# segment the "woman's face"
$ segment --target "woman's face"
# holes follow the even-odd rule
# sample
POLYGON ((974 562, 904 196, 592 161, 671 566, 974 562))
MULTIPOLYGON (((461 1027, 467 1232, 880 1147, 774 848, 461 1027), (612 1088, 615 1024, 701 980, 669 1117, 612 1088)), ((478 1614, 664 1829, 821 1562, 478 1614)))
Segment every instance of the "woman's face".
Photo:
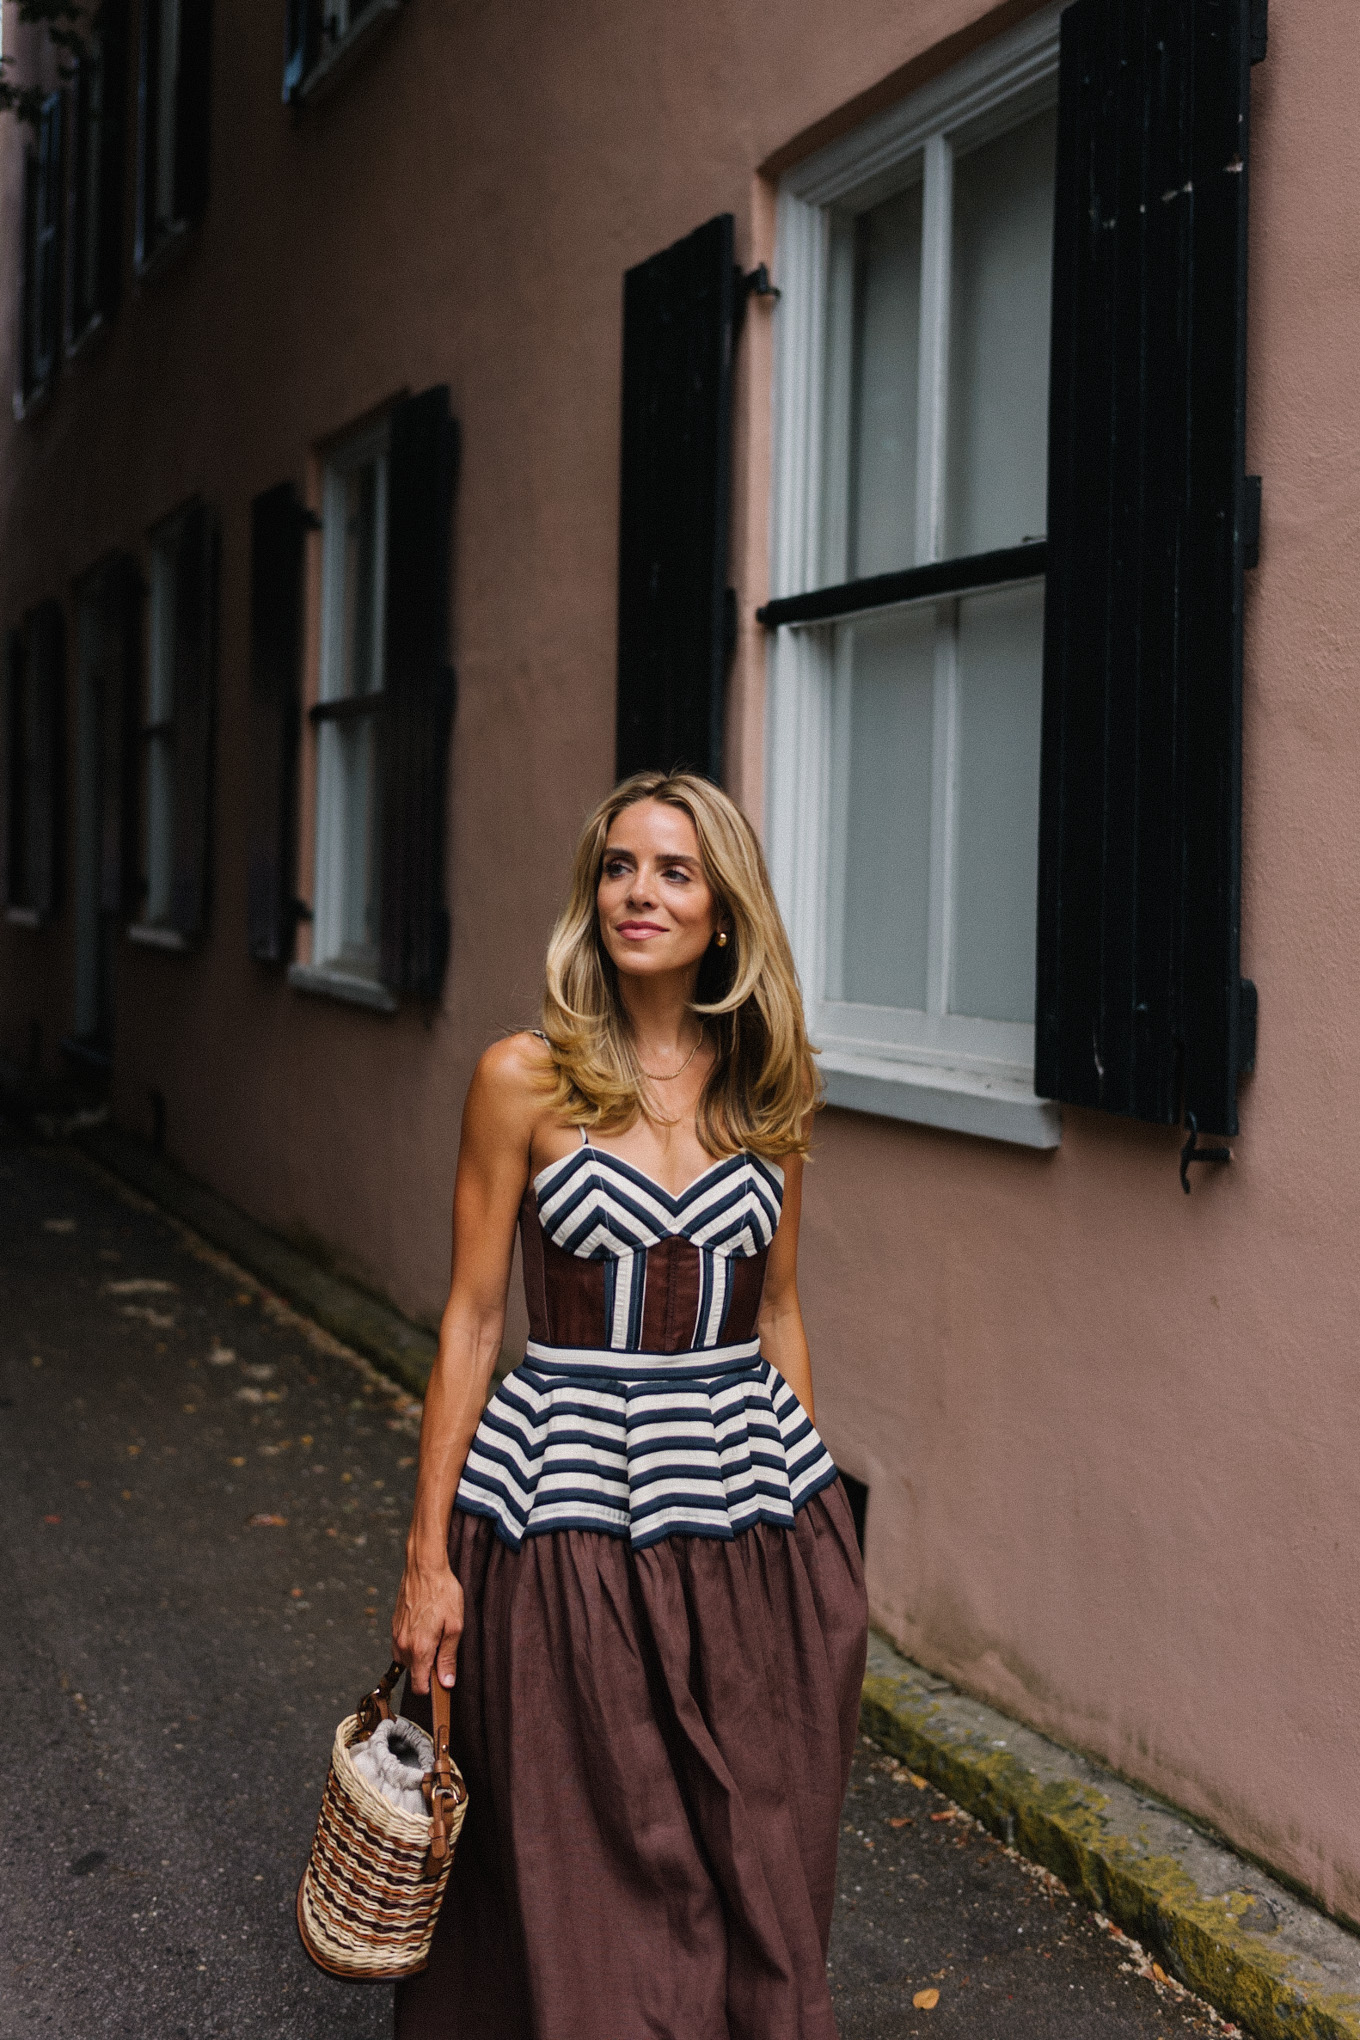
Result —
POLYGON ((608 831, 597 895, 599 922, 604 947, 621 973, 639 978, 695 969, 724 919, 703 871, 697 832, 684 810, 646 798, 621 811, 608 831))

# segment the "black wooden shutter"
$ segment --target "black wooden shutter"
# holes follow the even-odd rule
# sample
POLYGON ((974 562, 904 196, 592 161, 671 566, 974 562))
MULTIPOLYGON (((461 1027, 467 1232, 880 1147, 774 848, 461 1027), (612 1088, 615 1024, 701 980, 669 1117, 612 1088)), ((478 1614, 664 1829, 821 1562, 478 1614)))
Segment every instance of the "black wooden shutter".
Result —
POLYGON ((283 99, 290 102, 298 97, 304 80, 316 61, 320 51, 321 27, 321 7, 318 0, 285 0, 285 40, 283 82, 283 99))
POLYGON ((94 310, 111 317, 121 297, 124 217, 128 31, 128 0, 105 0, 100 15, 101 108, 98 138, 98 298, 94 310))
POLYGON ((35 257, 38 176, 36 151, 27 147, 23 159, 21 270, 19 285, 19 303, 20 325, 18 356, 18 385, 16 410, 21 411, 25 400, 34 388, 33 366, 35 257))
POLYGON ((293 484, 286 481, 257 496, 252 503, 251 572, 250 800, 248 854, 248 934, 250 954, 261 962, 285 962, 291 954, 294 920, 296 832, 296 775, 300 721, 300 680, 305 514, 293 484))
POLYGON ((184 513, 178 535, 175 568, 173 682, 174 759, 174 844, 169 923, 188 941, 204 933, 209 913, 215 677, 217 524, 204 504, 194 504, 184 513))
POLYGON ((105 564, 98 589, 103 649, 101 702, 102 834, 100 862, 100 908, 118 918, 134 908, 138 865, 137 780, 142 624, 144 586, 136 560, 119 554, 105 564))
POLYGON ((55 370, 61 330, 61 264, 60 227, 62 208, 62 94, 52 93, 43 102, 39 120, 34 245, 33 296, 34 324, 32 380, 39 387, 50 380, 55 370))
POLYGON ((51 919, 60 905, 64 842, 65 618, 61 603, 51 599, 39 605, 27 618, 26 675, 26 840, 23 847, 24 875, 24 904, 41 923, 51 919))
POLYGON ((1042 1095, 1170 1125, 1192 1112, 1202 1129, 1235 1133, 1243 994, 1239 976, 1242 587, 1247 489, 1244 474, 1245 314, 1250 0, 1079 0, 1062 15, 1054 277, 1035 1086, 1042 1095))
POLYGON ((157 121, 158 85, 160 58, 160 10, 153 0, 142 0, 138 60, 136 196, 134 259, 138 269, 148 260, 156 245, 157 121))
POLYGON ((457 430, 450 416, 448 387, 441 384, 396 406, 391 419, 388 484, 381 849, 381 975, 388 987, 429 1000, 438 997, 448 953, 449 923, 444 884, 447 772, 454 699, 454 676, 449 664, 449 592, 452 494, 457 460, 457 430))
POLYGON ((730 646, 726 584, 729 518, 731 374, 737 295, 732 215, 725 213, 624 275, 616 773, 684 765, 717 779, 721 777, 725 679, 730 646))
POLYGON ((5 635, 4 660, 4 785, 5 789, 3 898, 6 908, 22 907, 24 888, 24 846, 27 834, 26 763, 25 643, 22 631, 12 627, 5 635))
POLYGON ((212 28, 211 0, 180 0, 180 41, 175 113, 174 211, 177 222, 197 222, 205 210, 209 190, 212 28))

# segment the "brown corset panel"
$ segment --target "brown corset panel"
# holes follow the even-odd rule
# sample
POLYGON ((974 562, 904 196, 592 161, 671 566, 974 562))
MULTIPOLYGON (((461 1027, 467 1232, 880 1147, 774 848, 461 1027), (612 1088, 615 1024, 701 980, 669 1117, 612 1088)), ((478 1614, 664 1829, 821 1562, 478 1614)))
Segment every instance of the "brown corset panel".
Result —
MULTIPOLYGON (((532 1184, 520 1207, 520 1233, 526 1301, 532 1340, 548 1345, 597 1350, 608 1348, 605 1260, 580 1258, 556 1246, 544 1233, 532 1184)), ((669 1236, 647 1250, 640 1351, 662 1354, 682 1353, 695 1347, 704 1253, 683 1237, 669 1236)), ((755 1337, 768 1250, 728 1259, 727 1303, 719 1343, 734 1344, 755 1337)))

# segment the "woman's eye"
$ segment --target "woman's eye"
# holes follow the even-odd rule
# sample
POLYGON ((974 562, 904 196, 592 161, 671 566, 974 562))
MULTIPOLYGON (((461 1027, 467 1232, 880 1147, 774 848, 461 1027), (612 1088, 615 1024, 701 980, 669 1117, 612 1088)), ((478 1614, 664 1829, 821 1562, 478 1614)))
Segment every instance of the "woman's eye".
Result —
POLYGON ((688 882, 689 874, 683 867, 669 868, 663 873, 667 879, 673 881, 688 882))

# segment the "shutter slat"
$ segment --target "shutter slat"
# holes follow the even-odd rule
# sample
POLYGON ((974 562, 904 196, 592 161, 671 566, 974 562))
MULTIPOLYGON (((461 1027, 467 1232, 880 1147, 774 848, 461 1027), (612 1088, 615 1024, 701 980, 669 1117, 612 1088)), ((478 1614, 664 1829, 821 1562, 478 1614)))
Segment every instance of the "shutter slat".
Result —
POLYGON ((205 505, 195 503, 183 514, 176 547, 173 673, 174 768, 174 841, 169 923, 186 941, 198 938, 205 930, 209 911, 214 717, 217 532, 214 520, 205 505))
POLYGON ((433 1001, 441 989, 449 945, 449 918, 445 902, 445 849, 448 760, 454 703, 454 679, 448 664, 451 515, 458 442, 446 385, 440 385, 394 407, 389 444, 384 688, 388 710, 382 721, 381 894, 381 975, 390 989, 433 1001))
POLYGON ((732 215, 725 214, 625 274, 624 286, 616 766, 619 777, 640 769, 687 765, 716 779, 721 776, 725 682, 730 648, 726 596, 730 475, 731 373, 737 298, 732 215))
POLYGON ((1235 1132, 1240 798, 1241 544, 1234 534, 1241 495, 1245 278, 1245 178, 1223 167, 1245 151, 1245 0, 1079 0, 1063 14, 1054 284, 1036 1063, 1040 1094, 1166 1124, 1193 1110, 1202 1126, 1235 1132))
POLYGON ((301 707, 301 647, 305 514, 294 485, 287 481, 255 497, 251 507, 251 603, 250 796, 248 854, 248 934, 250 955, 262 962, 286 961, 292 949, 296 822, 296 776, 301 707))

